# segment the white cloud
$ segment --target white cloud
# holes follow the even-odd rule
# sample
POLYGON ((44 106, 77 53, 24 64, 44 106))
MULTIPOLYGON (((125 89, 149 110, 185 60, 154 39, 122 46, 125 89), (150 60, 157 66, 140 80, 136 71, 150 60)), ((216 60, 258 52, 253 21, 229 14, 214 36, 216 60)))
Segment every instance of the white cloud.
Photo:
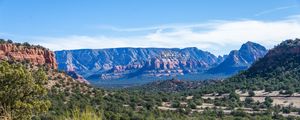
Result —
POLYGON ((273 21, 243 20, 235 21, 216 21, 203 24, 177 25, 164 25, 152 27, 138 28, 128 28, 124 29, 112 27, 116 29, 108 28, 111 30, 115 30, 116 33, 124 31, 128 32, 149 31, 146 34, 141 34, 119 37, 100 35, 102 36, 89 36, 75 35, 63 37, 38 37, 32 39, 38 42, 34 44, 40 44, 53 50, 71 49, 94 48, 105 48, 128 47, 165 47, 170 48, 177 47, 181 48, 186 47, 197 47, 203 50, 209 51, 216 55, 228 54, 230 50, 237 49, 244 43, 248 41, 256 42, 270 48, 279 43, 283 40, 288 39, 300 38, 300 17, 290 17, 285 20, 273 21))

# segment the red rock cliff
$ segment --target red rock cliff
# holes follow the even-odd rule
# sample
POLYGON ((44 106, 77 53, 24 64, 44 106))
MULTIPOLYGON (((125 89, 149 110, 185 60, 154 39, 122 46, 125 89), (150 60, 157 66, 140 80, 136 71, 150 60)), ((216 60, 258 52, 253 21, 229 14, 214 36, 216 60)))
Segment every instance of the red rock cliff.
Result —
POLYGON ((47 49, 41 47, 31 46, 15 45, 17 44, 4 43, 6 44, 0 44, 0 60, 9 60, 24 61, 29 62, 35 65, 46 65, 51 68, 56 69, 57 69, 57 65, 54 52, 47 49))

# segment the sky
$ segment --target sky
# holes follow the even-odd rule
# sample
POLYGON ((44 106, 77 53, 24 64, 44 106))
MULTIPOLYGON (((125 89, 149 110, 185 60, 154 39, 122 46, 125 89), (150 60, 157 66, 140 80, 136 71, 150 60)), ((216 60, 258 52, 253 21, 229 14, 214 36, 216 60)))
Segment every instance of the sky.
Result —
POLYGON ((238 49, 244 43, 248 41, 253 41, 265 46, 269 49, 278 44, 282 41, 288 39, 300 38, 300 0, 196 0, 25 0, 0 0, 0 38, 11 39, 16 42, 27 42, 42 45, 52 50, 82 49, 87 48, 99 49, 104 48, 129 47, 160 47, 173 48, 196 47, 203 50, 208 51, 216 55, 221 55, 228 54, 231 50, 238 49))

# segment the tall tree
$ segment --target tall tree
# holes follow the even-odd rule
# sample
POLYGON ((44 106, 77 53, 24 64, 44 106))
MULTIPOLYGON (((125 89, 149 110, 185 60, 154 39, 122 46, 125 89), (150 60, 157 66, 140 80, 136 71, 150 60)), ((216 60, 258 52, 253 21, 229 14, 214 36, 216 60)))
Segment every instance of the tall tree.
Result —
POLYGON ((38 115, 39 113, 46 112, 51 105, 50 101, 46 99, 47 91, 45 84, 47 83, 47 79, 46 75, 44 71, 40 69, 35 71, 30 71, 26 69, 23 65, 19 64, 10 64, 6 62, 1 62, 0 65, 0 117, 7 119, 31 119, 34 115, 38 115))

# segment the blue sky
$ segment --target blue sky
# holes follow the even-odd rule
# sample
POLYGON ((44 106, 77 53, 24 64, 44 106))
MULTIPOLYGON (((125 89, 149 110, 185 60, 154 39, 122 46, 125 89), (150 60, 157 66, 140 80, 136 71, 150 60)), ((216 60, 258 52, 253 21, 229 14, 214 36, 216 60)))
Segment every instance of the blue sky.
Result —
POLYGON ((53 50, 89 48, 128 47, 197 47, 201 49, 206 50, 218 55, 227 54, 230 50, 239 48, 241 44, 247 41, 253 41, 264 45, 270 48, 285 39, 300 37, 300 0, 204 0, 119 0, 18 0, 0 0, 0 37, 13 39, 18 42, 28 42, 36 44, 40 44, 53 50))

